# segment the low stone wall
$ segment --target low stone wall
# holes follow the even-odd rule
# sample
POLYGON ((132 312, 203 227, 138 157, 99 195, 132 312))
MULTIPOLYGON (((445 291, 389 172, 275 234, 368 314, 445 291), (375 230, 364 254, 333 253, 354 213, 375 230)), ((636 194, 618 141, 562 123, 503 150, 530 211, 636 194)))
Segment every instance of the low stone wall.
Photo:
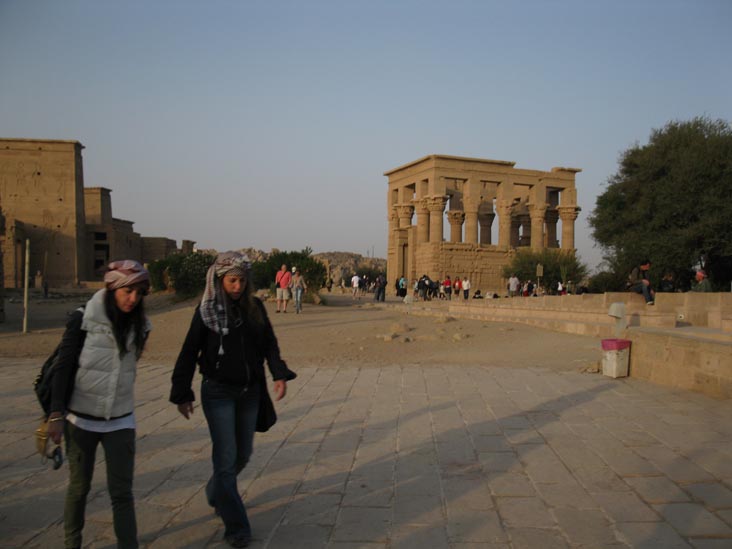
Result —
POLYGON ((409 305, 412 313, 450 315, 487 321, 516 322, 561 332, 605 338, 621 337, 632 341, 630 357, 630 375, 665 385, 697 391, 719 398, 732 398, 732 293, 695 293, 657 294, 655 306, 647 306, 640 294, 626 293, 607 293, 529 298, 466 300, 455 300, 447 302, 417 302, 409 305), (628 328, 616 335, 616 319, 607 314, 612 303, 624 303, 628 328))
POLYGON ((632 341, 631 347, 629 375, 664 385, 697 391, 718 398, 732 398, 732 342, 712 341, 694 334, 676 333, 662 330, 640 329, 628 329, 625 336, 632 341))

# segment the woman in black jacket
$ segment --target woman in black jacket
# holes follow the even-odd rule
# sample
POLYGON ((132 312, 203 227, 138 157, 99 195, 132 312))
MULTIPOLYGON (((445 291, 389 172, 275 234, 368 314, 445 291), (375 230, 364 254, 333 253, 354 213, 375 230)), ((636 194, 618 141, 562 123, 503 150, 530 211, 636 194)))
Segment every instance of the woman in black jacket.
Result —
POLYGON ((276 401, 286 395, 286 382, 297 377, 280 357, 278 344, 262 302, 252 295, 247 256, 236 252, 227 252, 219 255, 207 274, 206 286, 200 306, 195 311, 192 322, 174 369, 170 399, 187 420, 193 412, 194 393, 191 388, 197 362, 203 377, 201 388, 201 402, 212 440, 213 474, 206 486, 206 495, 209 503, 220 514, 225 526, 225 539, 232 547, 245 547, 251 538, 251 529, 237 485, 237 475, 245 466, 251 456, 255 431, 267 431, 277 420, 268 392, 263 364, 266 359, 274 381, 273 387, 276 401))

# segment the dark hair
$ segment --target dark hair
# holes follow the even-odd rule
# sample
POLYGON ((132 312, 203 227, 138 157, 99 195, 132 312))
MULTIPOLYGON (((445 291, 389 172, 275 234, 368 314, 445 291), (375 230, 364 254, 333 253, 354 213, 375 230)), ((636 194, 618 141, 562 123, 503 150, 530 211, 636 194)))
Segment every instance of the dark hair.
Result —
MULTIPOLYGON (((257 298, 253 295, 253 288, 251 281, 250 273, 247 272, 246 280, 242 294, 238 301, 233 301, 223 289, 221 288, 227 310, 227 317, 230 323, 235 322, 239 319, 247 323, 250 328, 258 332, 264 330, 265 324, 265 320, 261 309, 257 302, 257 298)), ((221 277, 217 277, 216 283, 221 285, 221 277)))
POLYGON ((115 301, 114 294, 116 290, 107 290, 105 293, 105 308, 106 314, 112 325, 112 329, 121 357, 123 357, 129 350, 126 345, 128 334, 132 329, 134 332, 134 342, 136 353, 136 359, 141 356, 146 340, 146 332, 145 334, 146 320, 143 302, 144 298, 141 298, 136 307, 129 313, 125 313, 119 309, 115 301))

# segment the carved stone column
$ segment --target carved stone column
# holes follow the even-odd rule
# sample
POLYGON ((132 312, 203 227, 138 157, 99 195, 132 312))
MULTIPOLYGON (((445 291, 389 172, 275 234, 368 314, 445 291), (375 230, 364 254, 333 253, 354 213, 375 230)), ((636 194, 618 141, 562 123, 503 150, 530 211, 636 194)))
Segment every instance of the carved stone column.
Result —
POLYGON ((392 207, 389 212, 388 221, 388 226, 389 234, 392 234, 394 230, 398 229, 399 225, 398 224, 398 213, 396 207, 392 207))
POLYGON ((545 246, 548 248, 558 248, 557 233, 557 222, 559 218, 559 212, 555 209, 547 209, 545 217, 546 228, 545 241, 545 246))
POLYGON ((529 206, 529 211, 531 227, 531 248, 535 251, 541 250, 544 246, 544 227, 547 204, 545 203, 538 203, 529 206))
POLYGON ((429 211, 429 238, 430 242, 442 242, 443 238, 443 223, 444 211, 448 198, 447 196, 431 196, 426 199, 427 207, 429 211))
POLYGON ((478 242, 478 214, 479 204, 473 200, 464 200, 465 218, 465 242, 477 244, 478 242))
POLYGON ((497 214, 491 213, 479 213, 478 218, 479 223, 480 227, 480 231, 479 240, 480 244, 491 244, 491 230, 492 224, 497 214))
POLYGON ((458 210, 451 210, 447 212, 448 221, 450 225, 450 242, 461 242, 462 230, 462 225, 465 219, 465 212, 458 210))
POLYGON ((498 234, 499 246, 507 248, 511 246, 512 239, 511 236, 512 224, 511 220, 512 206, 511 202, 506 200, 497 200, 496 208, 498 213, 499 223, 499 236, 498 234))
POLYGON ((559 216, 562 221, 562 230, 561 249, 575 249, 575 228, 574 223, 578 216, 580 208, 575 206, 558 206, 559 216))
POLYGON ((397 214, 398 212, 399 224, 399 228, 407 228, 411 226, 411 221, 414 211, 414 206, 410 204, 400 204, 396 206, 397 214))
POLYGON ((427 199, 420 199, 413 201, 417 215, 417 231, 416 236, 418 245, 420 244, 429 242, 429 231, 430 213, 427 204, 427 199))
POLYGON ((388 221, 388 237, 389 253, 393 252, 396 245, 395 232, 398 228, 398 214, 395 207, 392 207, 389 212, 388 221))

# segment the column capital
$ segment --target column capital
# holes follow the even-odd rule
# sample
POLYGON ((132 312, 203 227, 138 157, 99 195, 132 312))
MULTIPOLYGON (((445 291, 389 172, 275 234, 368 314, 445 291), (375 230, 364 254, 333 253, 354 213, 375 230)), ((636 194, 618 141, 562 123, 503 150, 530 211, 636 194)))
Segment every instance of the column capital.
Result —
POLYGON ((424 199, 428 208, 430 212, 442 213, 447 203, 448 197, 443 195, 434 195, 436 196, 431 196, 424 199))
POLYGON ((547 209, 547 203, 538 203, 536 204, 529 204, 528 207, 529 214, 532 220, 535 219, 544 219, 546 215, 547 209))
POLYGON ((558 206, 557 210, 562 221, 575 221, 578 217, 578 215, 581 210, 581 208, 577 206, 558 206))
POLYGON ((505 216, 511 215, 513 211, 513 202, 510 200, 496 200, 496 209, 500 215, 505 216))
POLYGON ((395 208, 398 214, 399 224, 399 229, 407 228, 411 226, 411 222, 414 211, 414 206, 410 204, 399 204, 395 206, 395 208))
POLYGON ((395 206, 399 218, 411 218, 414 212, 415 207, 411 204, 399 204, 395 206))
POLYGON ((451 210, 447 212, 447 216, 448 220, 451 225, 456 224, 462 224, 465 219, 465 212, 458 210, 451 210))
POLYGON ((412 205, 414 206, 416 213, 421 214, 428 213, 429 209, 428 208, 428 198, 422 198, 420 199, 416 199, 412 200, 412 205))
POLYGON ((550 208, 546 210, 545 220, 546 218, 547 223, 555 223, 559 218, 559 212, 555 209, 550 208))

